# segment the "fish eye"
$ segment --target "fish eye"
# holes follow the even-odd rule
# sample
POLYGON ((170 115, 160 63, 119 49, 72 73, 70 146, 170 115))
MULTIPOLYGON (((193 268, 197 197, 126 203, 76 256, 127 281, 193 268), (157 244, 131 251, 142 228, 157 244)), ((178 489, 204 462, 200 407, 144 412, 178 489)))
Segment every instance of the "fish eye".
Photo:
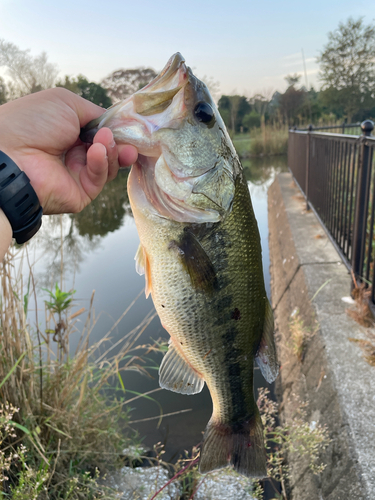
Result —
POLYGON ((208 103, 204 102, 200 102, 195 106, 194 113, 199 122, 208 123, 213 119, 214 115, 214 111, 210 105, 208 103))

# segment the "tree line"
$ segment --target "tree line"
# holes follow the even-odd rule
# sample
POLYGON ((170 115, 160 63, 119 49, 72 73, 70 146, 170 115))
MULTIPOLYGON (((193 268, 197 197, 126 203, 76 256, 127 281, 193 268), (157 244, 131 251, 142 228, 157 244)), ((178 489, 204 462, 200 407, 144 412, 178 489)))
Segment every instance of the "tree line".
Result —
MULTIPOLYGON (((227 127, 232 133, 248 131, 268 123, 290 126, 334 122, 355 122, 370 118, 375 118, 375 24, 365 25, 362 19, 349 18, 345 23, 340 23, 337 29, 328 34, 328 41, 319 55, 321 89, 317 90, 300 85, 301 74, 286 75, 287 88, 284 93, 267 91, 259 92, 250 97, 238 95, 222 95, 218 102, 219 110, 227 127)), ((58 71, 56 66, 49 62, 45 53, 35 57, 27 50, 22 50, 13 44, 0 39, 0 67, 5 67, 9 78, 7 82, 0 76, 0 105, 17 97, 55 86, 66 88, 91 101, 105 108, 127 97, 144 86, 158 74, 152 68, 119 69, 107 76, 100 83, 90 82, 83 74, 76 77, 66 76, 61 80, 57 79, 58 71)))
POLYGON ((228 128, 233 132, 247 131, 266 122, 289 125, 287 126, 335 122, 357 122, 369 118, 375 119, 375 25, 364 25, 363 20, 350 18, 344 23, 340 23, 337 29, 328 34, 328 41, 319 56, 321 89, 317 90, 312 87, 308 89, 300 84, 301 75, 296 74, 286 76, 287 88, 283 94, 277 91, 270 95, 259 93, 250 98, 238 95, 232 96, 223 95, 219 100, 219 109, 228 128))

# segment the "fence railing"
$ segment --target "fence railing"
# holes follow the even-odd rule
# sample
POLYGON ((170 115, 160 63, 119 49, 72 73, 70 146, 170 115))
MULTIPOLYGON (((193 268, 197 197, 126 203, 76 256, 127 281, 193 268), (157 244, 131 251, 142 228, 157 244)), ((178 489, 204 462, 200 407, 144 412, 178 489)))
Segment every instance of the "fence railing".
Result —
POLYGON ((354 274, 359 280, 368 284, 371 288, 371 300, 375 304, 375 233, 374 229, 375 205, 375 167, 374 163, 375 137, 371 135, 374 125, 372 121, 368 120, 361 124, 362 134, 355 136, 346 134, 328 133, 310 127, 304 130, 291 129, 289 133, 288 152, 288 166, 306 199, 308 208, 312 208, 348 268, 353 270, 354 274))
POLYGON ((320 126, 316 126, 310 125, 305 128, 299 128, 295 127, 294 130, 305 131, 330 131, 334 133, 340 133, 344 134, 357 135, 361 134, 361 123, 355 123, 349 124, 345 123, 340 124, 336 124, 320 126))

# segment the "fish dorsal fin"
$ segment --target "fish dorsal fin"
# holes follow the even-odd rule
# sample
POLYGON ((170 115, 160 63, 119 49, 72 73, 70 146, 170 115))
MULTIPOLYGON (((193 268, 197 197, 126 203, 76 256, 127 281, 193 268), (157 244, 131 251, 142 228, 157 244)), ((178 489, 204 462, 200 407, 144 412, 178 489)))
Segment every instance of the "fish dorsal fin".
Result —
POLYGON ((159 381, 160 387, 182 394, 195 394, 201 392, 204 385, 204 381, 200 374, 194 370, 182 356, 175 346, 172 340, 170 340, 168 351, 162 361, 159 371, 159 381))
POLYGON ((218 285, 215 269, 209 257, 200 243, 193 233, 186 229, 179 241, 172 240, 169 245, 169 249, 176 251, 181 260, 184 267, 190 277, 192 285, 196 290, 208 293, 212 293, 216 290, 218 285))
POLYGON ((145 275, 145 293, 147 299, 151 292, 151 272, 150 263, 146 252, 141 243, 138 248, 135 256, 136 266, 136 271, 140 276, 145 275))
POLYGON ((274 330, 274 323, 272 309, 268 300, 267 299, 266 304, 264 327, 262 336, 255 359, 263 375, 267 382, 272 383, 276 378, 278 374, 279 368, 275 343, 273 334, 274 330))

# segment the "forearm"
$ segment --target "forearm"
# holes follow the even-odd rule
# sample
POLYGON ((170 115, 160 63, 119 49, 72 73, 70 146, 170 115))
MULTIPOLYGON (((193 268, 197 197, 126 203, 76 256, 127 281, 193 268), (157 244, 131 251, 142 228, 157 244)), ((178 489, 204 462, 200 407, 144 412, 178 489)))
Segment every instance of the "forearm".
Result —
POLYGON ((10 224, 7 218, 0 208, 0 262, 2 262, 5 255, 10 245, 12 238, 12 229, 10 224))

